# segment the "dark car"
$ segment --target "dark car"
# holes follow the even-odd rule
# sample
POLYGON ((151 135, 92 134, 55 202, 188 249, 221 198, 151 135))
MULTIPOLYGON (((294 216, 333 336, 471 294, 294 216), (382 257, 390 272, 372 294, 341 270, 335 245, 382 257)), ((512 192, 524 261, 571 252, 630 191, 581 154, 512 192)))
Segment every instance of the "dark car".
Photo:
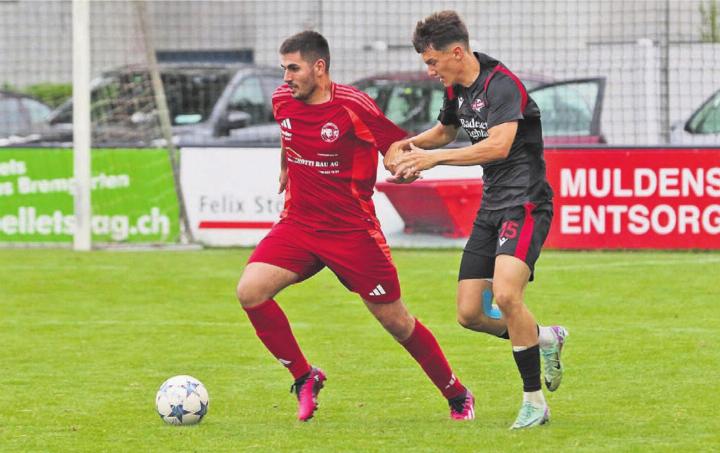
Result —
MULTIPOLYGON (((180 146, 233 146, 267 142, 270 138, 266 126, 272 123, 271 93, 282 83, 282 73, 279 69, 245 64, 210 65, 206 64, 162 64, 160 68, 175 143, 180 146), (245 130, 238 139, 235 133, 241 129, 245 130)), ((124 67, 104 74, 93 82, 91 97, 91 112, 93 141, 94 145, 119 146, 145 146, 162 143, 162 135, 149 72, 143 67, 124 67)), ((49 120, 53 132, 44 135, 43 140, 54 142, 70 142, 72 138, 72 102, 68 101, 51 114, 49 120)))
MULTIPOLYGON (((605 143, 600 128, 600 117, 605 84, 605 78, 593 78, 557 81, 536 75, 518 73, 530 95, 536 102, 541 110, 544 140, 547 145, 571 144, 605 143)), ((412 134, 424 131, 436 124, 438 114, 443 102, 444 88, 441 83, 431 77, 425 72, 400 72, 373 76, 359 80, 353 84, 370 95, 389 118, 412 134)), ((461 143, 470 141, 467 135, 462 130, 457 140, 461 143)))
POLYGON ((47 118, 51 111, 49 106, 30 96, 8 91, 0 91, 0 146, 4 146, 26 142, 35 140, 40 129, 46 124, 47 118))

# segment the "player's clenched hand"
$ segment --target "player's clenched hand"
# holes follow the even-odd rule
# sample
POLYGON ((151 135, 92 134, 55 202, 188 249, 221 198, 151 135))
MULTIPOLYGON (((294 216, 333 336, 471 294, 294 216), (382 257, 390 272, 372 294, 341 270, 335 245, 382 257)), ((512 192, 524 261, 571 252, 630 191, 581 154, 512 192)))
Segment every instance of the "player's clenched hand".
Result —
POLYGON ((394 175, 385 179, 388 182, 398 184, 408 184, 418 179, 422 178, 420 171, 416 171, 411 174, 403 175, 397 173, 396 169, 400 161, 400 157, 405 153, 410 152, 412 146, 414 146, 410 140, 404 140, 394 143, 391 148, 394 152, 391 156, 390 152, 386 154, 385 163, 386 168, 394 175))
POLYGON ((279 180, 279 187, 278 194, 280 194, 284 192, 286 188, 288 180, 287 169, 282 169, 280 173, 279 180))
POLYGON ((432 153, 429 152, 410 143, 410 150, 401 154, 397 159, 393 176, 397 178, 407 179, 412 177, 420 172, 434 167, 435 164, 432 153))
POLYGON ((383 161, 385 168, 392 173, 394 173, 397 162, 397 158, 405 151, 410 151, 410 140, 404 139, 393 143, 385 154, 383 161))

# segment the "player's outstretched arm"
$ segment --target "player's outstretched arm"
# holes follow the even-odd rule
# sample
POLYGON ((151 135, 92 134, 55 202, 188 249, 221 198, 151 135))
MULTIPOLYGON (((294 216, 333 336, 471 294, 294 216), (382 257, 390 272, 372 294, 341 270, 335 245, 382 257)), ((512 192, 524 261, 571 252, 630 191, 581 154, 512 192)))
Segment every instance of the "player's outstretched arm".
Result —
POLYGON ((457 136, 458 132, 458 128, 438 122, 435 126, 415 136, 395 142, 389 148, 384 157, 383 163, 386 169, 392 173, 395 173, 395 167, 399 158, 403 152, 410 151, 410 145, 411 143, 418 147, 427 149, 432 148, 440 148, 452 142, 457 136))
POLYGON ((398 157, 393 175, 400 178, 441 165, 465 166, 474 165, 479 165, 507 158, 516 134, 518 124, 516 120, 492 127, 488 130, 489 138, 467 147, 434 151, 428 151, 414 144, 410 145, 411 150, 403 153, 398 157))
POLYGON ((438 121, 435 126, 409 139, 413 143, 418 147, 428 149, 440 148, 450 143, 456 139, 460 129, 452 125, 445 125, 438 121))

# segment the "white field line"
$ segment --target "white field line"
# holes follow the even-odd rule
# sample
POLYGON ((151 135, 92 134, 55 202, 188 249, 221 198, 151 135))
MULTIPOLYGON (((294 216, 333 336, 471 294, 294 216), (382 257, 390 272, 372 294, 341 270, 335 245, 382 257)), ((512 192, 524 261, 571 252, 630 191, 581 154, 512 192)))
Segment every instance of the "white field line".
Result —
MULTIPOLYGON (((720 256, 696 256, 688 255, 687 257, 666 259, 631 260, 600 263, 558 265, 552 264, 542 264, 542 259, 540 265, 541 269, 556 270, 592 269, 603 268, 630 267, 642 265, 651 265, 697 264, 720 263, 720 256)), ((38 264, 33 265, 17 263, 4 263, 0 266, 0 270, 26 270, 51 271, 61 269, 68 269, 64 266, 54 266, 38 264)), ((93 269, 129 271, 131 266, 125 265, 101 264, 93 265, 93 269)), ((451 272, 456 273, 456 269, 451 272)), ((234 276, 236 272, 232 271, 234 276)))
MULTIPOLYGON (((720 256, 704 257, 689 257, 686 259, 668 259, 662 260, 658 259, 646 260, 636 260, 628 261, 580 264, 545 264, 542 259, 542 254, 540 264, 536 265, 536 269, 552 271, 575 271, 596 269, 633 267, 645 265, 649 266, 672 265, 700 265, 705 264, 720 263, 720 256)), ((414 271, 413 274, 437 274, 436 270, 428 268, 414 271)), ((457 275, 458 270, 454 268, 444 271, 448 275, 457 275)), ((398 266, 401 273, 402 273, 402 266, 398 266)))
MULTIPOLYGON (((95 320, 49 320, 33 322, 33 327, 40 326, 144 326, 174 326, 197 327, 227 327, 235 329, 241 325, 240 317, 237 322, 221 321, 223 322, 207 321, 167 320, 105 320, 101 319, 95 320)), ((9 319, 1 319, 0 325, 26 325, 28 321, 9 319)), ((292 325, 293 329, 308 329, 312 327, 309 323, 295 322, 292 325)))
POLYGON ((679 259, 675 258, 671 259, 631 260, 624 261, 596 263, 564 265, 546 264, 539 263, 538 268, 544 270, 579 270, 592 269, 615 268, 644 266, 675 265, 681 264, 686 265, 698 265, 712 263, 720 263, 720 256, 712 256, 710 257, 687 257, 687 259, 679 259))

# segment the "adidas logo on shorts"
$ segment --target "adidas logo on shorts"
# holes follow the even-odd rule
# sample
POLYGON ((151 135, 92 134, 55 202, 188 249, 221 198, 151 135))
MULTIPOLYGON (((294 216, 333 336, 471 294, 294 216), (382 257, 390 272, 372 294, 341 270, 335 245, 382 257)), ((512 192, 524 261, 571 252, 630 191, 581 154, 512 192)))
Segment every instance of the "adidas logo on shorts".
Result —
POLYGON ((373 289, 373 291, 369 293, 369 295, 374 296, 378 296, 386 294, 386 292, 383 287, 379 284, 373 289))

